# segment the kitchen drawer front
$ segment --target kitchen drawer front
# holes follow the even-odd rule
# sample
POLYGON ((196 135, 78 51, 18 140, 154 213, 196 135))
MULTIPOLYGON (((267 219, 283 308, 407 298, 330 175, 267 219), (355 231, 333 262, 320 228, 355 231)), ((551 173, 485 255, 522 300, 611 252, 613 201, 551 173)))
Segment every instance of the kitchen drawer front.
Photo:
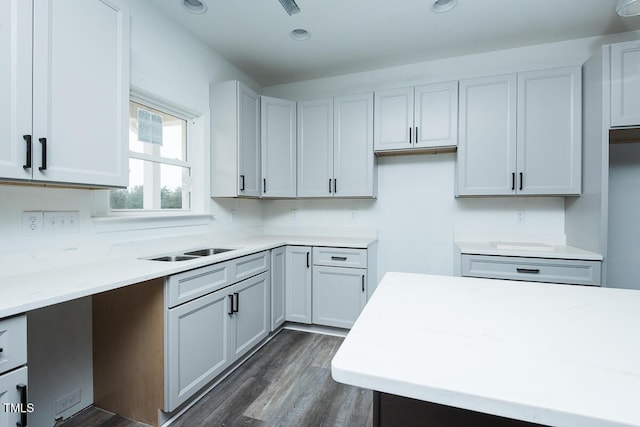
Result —
POLYGON ((167 307, 174 307, 227 286, 235 282, 235 260, 223 262, 173 275, 167 278, 167 294, 168 296, 167 307))
POLYGON ((319 265, 358 268, 367 268, 367 249, 320 247, 313 247, 313 265, 319 265))
POLYGON ((587 285, 599 286, 601 282, 601 263, 597 261, 533 258, 507 257, 498 256, 462 255, 462 276, 540 282, 587 285))
POLYGON ((234 260, 235 266, 235 276, 234 283, 256 275, 268 270, 270 265, 270 255, 269 251, 264 251, 258 253, 245 256, 234 260))
POLYGON ((27 324, 26 315, 22 315, 14 317, 8 318, 0 320, 0 374, 4 373, 27 363, 27 324))

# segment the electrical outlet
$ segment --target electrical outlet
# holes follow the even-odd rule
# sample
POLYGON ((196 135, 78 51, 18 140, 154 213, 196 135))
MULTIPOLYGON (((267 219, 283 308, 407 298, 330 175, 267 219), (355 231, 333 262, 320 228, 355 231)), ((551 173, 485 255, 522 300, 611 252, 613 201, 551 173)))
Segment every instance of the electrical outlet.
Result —
POLYGON ((57 399, 55 403, 55 410, 57 415, 80 403, 81 399, 81 390, 82 389, 78 388, 69 393, 68 394, 57 399))
POLYGON ((350 212, 350 219, 352 222, 356 222, 357 220, 357 211, 353 210, 351 211, 350 212))
POLYGON ((43 229, 46 234, 66 234, 77 233, 79 228, 78 219, 78 211, 45 211, 44 214, 43 229))
POLYGON ((24 211, 22 215, 23 234, 28 235, 34 235, 42 233, 43 229, 43 212, 39 211, 24 211))
POLYGON ((297 211, 296 209, 292 209, 291 212, 291 222, 296 222, 297 218, 297 211))
POLYGON ((230 211, 231 217, 230 215, 231 221, 232 223, 236 222, 237 213, 236 209, 231 209, 230 211))
POLYGON ((516 222, 519 223, 525 223, 526 221, 526 212, 523 210, 517 210, 516 213, 516 222))

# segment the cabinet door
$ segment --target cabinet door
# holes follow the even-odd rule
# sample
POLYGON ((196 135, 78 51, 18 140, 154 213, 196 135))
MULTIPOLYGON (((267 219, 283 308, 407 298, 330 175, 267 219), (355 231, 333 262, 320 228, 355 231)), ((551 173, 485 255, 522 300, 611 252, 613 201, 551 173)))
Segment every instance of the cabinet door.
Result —
POLYGON ((427 148, 456 146, 458 137, 458 81, 444 83, 424 85, 415 87, 415 128, 414 143, 415 148, 427 148))
POLYGON ((457 195, 502 195, 515 194, 516 156, 516 75, 505 75, 460 81, 459 136, 457 159, 457 195))
POLYGON ((581 120, 582 105, 581 96, 581 67, 576 67, 563 68, 522 73, 518 74, 517 141, 517 193, 524 195, 578 195, 581 190, 581 149, 582 143, 581 120))
POLYGON ((238 195, 251 196, 259 197, 261 192, 260 155, 260 143, 259 134, 260 126, 259 122, 260 116, 260 98, 257 94, 241 84, 239 84, 238 95, 238 139, 238 168, 239 172, 238 183, 238 195))
POLYGON ((292 101, 261 96, 261 144, 262 174, 262 197, 296 197, 296 103, 292 101))
POLYGON ((32 2, 21 0, 3 0, 0 4, 0 91, 3 95, 0 101, 0 178, 17 179, 31 179, 31 168, 22 166, 29 166, 30 157, 27 161, 28 149, 28 141, 22 136, 32 134, 31 120, 32 100, 32 2))
POLYGON ((298 197, 332 197, 333 191, 333 98, 319 100, 299 102, 298 106, 298 197))
POLYGON ((640 125, 640 85, 640 41, 634 41, 623 43, 615 44, 611 46, 611 126, 635 126, 640 125))
POLYGON ((27 402, 21 401, 21 394, 18 385, 28 385, 28 373, 27 366, 19 369, 0 376, 0 426, 5 427, 10 427, 28 425, 21 423, 21 416, 27 415, 19 413, 21 411, 28 412, 27 402), (13 408, 10 407, 10 404, 14 404, 13 408))
POLYGON ((367 93, 358 95, 335 97, 334 102, 334 197, 374 197, 374 172, 375 162, 373 150, 373 93, 367 93))
POLYGON ((285 291, 286 269, 286 247, 282 247, 271 250, 271 255, 271 332, 284 323, 285 319, 285 291))
POLYGON ((257 276, 247 279, 232 286, 229 291, 234 298, 234 313, 232 318, 231 337, 231 344, 232 361, 237 360, 267 336, 270 330, 270 280, 268 271, 257 276))
POLYGON ((285 311, 285 317, 287 321, 303 323, 311 323, 311 278, 311 248, 300 246, 287 246, 286 251, 285 311))
POLYGON ((167 360, 165 380, 166 399, 166 411, 172 411, 197 392, 226 368, 230 363, 229 338, 228 334, 231 316, 228 312, 231 308, 227 289, 223 289, 168 310, 166 332, 166 348, 167 360))
POLYGON ((413 135, 414 103, 414 87, 408 87, 406 88, 378 91, 375 92, 374 147, 375 151, 394 150, 411 148, 413 145, 413 135))
POLYGON ((129 14, 110 2, 97 0, 34 1, 33 106, 33 141, 34 159, 33 180, 104 186, 126 187, 128 181, 128 127, 129 73, 129 14))
POLYGON ((321 266, 313 266, 313 323, 323 325, 344 328, 351 328, 366 303, 366 269, 358 269, 321 266))

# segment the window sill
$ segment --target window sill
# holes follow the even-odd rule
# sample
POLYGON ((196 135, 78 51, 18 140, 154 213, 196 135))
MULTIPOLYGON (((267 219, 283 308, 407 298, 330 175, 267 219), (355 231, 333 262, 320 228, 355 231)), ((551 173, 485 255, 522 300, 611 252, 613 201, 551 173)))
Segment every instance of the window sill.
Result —
POLYGON ((157 229, 163 228, 193 226, 205 226, 210 224, 212 216, 204 214, 145 214, 121 214, 112 216, 96 217, 92 217, 96 233, 105 233, 127 231, 157 229))

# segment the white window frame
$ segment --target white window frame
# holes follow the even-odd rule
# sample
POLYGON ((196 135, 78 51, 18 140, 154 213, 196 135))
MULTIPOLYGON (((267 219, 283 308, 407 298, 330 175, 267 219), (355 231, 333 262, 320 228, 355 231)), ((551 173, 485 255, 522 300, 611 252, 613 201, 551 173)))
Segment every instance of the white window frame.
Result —
MULTIPOLYGON (((212 218, 208 211, 207 197, 209 180, 204 178, 209 168, 195 160, 200 157, 208 159, 208 146, 205 142, 208 138, 209 112, 200 113, 185 107, 178 105, 140 88, 130 87, 130 100, 162 111, 187 121, 187 145, 185 161, 163 158, 163 163, 191 168, 191 205, 189 209, 122 209, 112 210, 110 204, 110 190, 100 191, 101 195, 94 197, 93 220, 98 233, 186 226, 208 225, 212 218), (195 149, 200 143, 202 147, 195 149)), ((150 156, 143 153, 129 151, 128 157, 143 160, 158 160, 154 156, 150 156)))

